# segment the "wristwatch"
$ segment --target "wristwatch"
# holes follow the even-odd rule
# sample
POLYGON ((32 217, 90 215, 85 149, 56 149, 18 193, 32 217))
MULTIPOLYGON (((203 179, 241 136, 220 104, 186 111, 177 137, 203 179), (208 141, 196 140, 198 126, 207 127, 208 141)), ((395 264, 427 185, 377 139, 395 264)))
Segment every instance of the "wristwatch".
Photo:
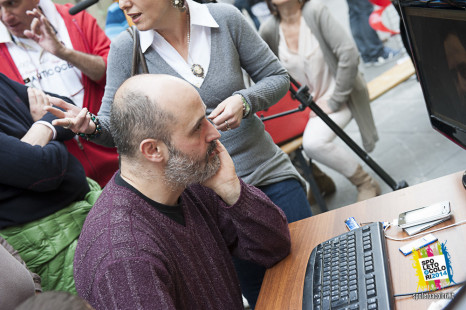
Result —
POLYGON ((249 104, 244 97, 240 94, 242 100, 243 106, 243 118, 247 117, 249 115, 251 108, 249 104))

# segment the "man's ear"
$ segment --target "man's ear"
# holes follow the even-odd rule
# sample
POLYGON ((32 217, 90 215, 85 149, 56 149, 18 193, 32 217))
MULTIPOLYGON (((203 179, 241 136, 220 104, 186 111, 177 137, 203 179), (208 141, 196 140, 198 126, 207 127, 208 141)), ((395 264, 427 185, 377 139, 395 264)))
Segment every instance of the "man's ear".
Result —
POLYGON ((148 160, 154 162, 163 162, 167 152, 165 143, 155 139, 146 139, 141 142, 139 146, 139 150, 144 157, 148 160))

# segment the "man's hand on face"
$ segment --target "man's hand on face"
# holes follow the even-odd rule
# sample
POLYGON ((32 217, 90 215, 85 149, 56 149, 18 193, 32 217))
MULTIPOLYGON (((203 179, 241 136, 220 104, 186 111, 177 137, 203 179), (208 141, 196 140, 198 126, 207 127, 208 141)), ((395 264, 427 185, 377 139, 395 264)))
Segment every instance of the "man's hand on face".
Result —
POLYGON ((203 183, 203 185, 210 188, 216 192, 228 205, 233 205, 239 198, 241 191, 241 187, 240 182, 236 173, 234 165, 232 160, 230 156, 224 146, 217 140, 217 147, 214 152, 216 153, 220 160, 220 167, 215 175, 203 183))

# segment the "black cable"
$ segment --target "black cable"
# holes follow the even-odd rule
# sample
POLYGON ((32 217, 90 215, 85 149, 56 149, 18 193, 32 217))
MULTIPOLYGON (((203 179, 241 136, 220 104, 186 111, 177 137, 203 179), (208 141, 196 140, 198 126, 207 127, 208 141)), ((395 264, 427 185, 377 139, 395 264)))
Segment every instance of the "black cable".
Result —
POLYGON ((442 288, 438 290, 432 291, 426 291, 410 293, 399 294, 395 294, 394 297, 412 296, 416 294, 432 293, 436 293, 438 291, 448 288, 460 285, 466 284, 466 281, 462 281, 462 282, 455 283, 442 288))

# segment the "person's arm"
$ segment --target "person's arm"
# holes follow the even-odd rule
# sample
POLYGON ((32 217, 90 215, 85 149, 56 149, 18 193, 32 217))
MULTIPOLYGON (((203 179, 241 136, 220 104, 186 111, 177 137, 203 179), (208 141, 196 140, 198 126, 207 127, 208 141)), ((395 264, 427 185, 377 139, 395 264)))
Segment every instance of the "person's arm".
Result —
POLYGON ((97 138, 92 141, 105 146, 114 147, 114 142, 109 130, 110 126, 110 113, 115 93, 125 80, 131 77, 133 42, 131 35, 126 31, 115 38, 111 43, 107 66, 107 81, 105 87, 105 91, 100 109, 98 115, 102 128, 102 134, 97 138))
POLYGON ((94 292, 92 298, 96 302, 92 302, 96 309, 134 309, 136 304, 138 309, 145 309, 149 310, 158 309, 176 310, 174 299, 173 299, 175 288, 171 280, 171 276, 161 260, 128 259, 108 265, 103 272, 99 272, 103 275, 98 278, 93 287, 94 292))
MULTIPOLYGON (((354 42, 348 33, 332 15, 328 8, 324 5, 319 3, 312 3, 318 10, 318 22, 317 24, 324 39, 337 58, 338 63, 335 78, 335 88, 331 98, 326 102, 332 111, 337 111, 343 103, 348 101, 349 95, 351 94, 358 71, 359 57, 359 53, 354 42)), ((308 13, 304 9, 303 14, 308 13)), ((310 2, 307 6, 312 4, 310 2)))
POLYGON ((248 88, 237 91, 221 103, 217 108, 213 110, 210 117, 220 130, 226 129, 221 126, 227 119, 232 129, 239 126, 242 118, 243 108, 241 97, 238 95, 242 95, 251 109, 247 117, 252 117, 258 111, 264 110, 276 103, 285 95, 289 88, 289 77, 286 71, 264 41, 259 36, 257 32, 247 21, 237 9, 233 7, 229 10, 227 23, 241 62, 241 67, 245 69, 255 84, 248 88))
POLYGON ((42 147, 46 145, 52 140, 53 136, 53 131, 48 127, 45 125, 36 123, 31 126, 31 127, 26 134, 22 137, 20 141, 24 142, 33 146, 37 145, 42 147))
POLYGON ((43 144, 47 140, 51 140, 51 133, 50 129, 42 125, 37 124, 32 126, 23 138, 25 141, 19 139, 0 132, 0 171, 0 175, 4 176, 0 182, 3 184, 18 188, 41 192, 56 189, 61 183, 65 175, 68 163, 69 154, 64 144, 56 141, 51 141, 47 143, 42 147, 39 145, 32 145, 32 143, 43 144), (34 140, 35 138, 36 142, 29 140, 34 140))
POLYGON ((53 28, 45 16, 37 9, 33 9, 32 11, 27 11, 28 15, 33 16, 34 18, 31 24, 31 30, 25 30, 24 34, 29 38, 35 41, 48 52, 72 64, 92 80, 96 82, 100 81, 105 74, 106 68, 106 64, 104 60, 101 56, 84 53, 73 49, 68 48, 61 42, 58 39, 53 28))
POLYGON ((218 212, 219 227, 229 248, 233 254, 243 259, 253 261, 266 267, 270 267, 288 255, 291 247, 287 220, 283 212, 260 190, 241 181, 236 174, 232 159, 222 144, 219 141, 216 151, 220 159, 220 168, 214 176, 203 184, 214 191, 219 196, 206 197, 203 201, 211 202, 218 212))

